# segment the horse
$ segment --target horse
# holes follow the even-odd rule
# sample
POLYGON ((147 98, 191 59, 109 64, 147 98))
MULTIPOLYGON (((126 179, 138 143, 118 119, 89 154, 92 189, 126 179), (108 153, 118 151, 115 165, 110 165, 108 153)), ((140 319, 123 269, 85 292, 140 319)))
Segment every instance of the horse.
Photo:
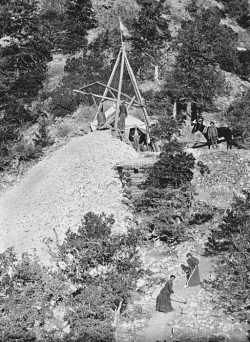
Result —
MULTIPOLYGON (((219 127, 217 128, 218 134, 218 138, 225 138, 227 145, 227 150, 230 149, 232 149, 233 141, 232 136, 233 138, 232 131, 227 127, 219 127)), ((192 133, 194 134, 195 133, 198 131, 200 131, 206 139, 208 144, 208 145, 209 150, 211 146, 211 142, 208 137, 208 127, 205 126, 202 122, 196 121, 195 121, 193 125, 192 133)))

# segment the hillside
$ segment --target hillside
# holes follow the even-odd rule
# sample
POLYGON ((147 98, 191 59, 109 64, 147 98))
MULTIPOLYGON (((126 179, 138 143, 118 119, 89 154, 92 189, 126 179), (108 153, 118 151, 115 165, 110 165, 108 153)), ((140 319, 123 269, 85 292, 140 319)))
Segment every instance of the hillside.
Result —
MULTIPOLYGON (((250 0, 216 0, 57 0, 11 0, 0 4, 0 245, 0 342, 164 342, 247 342, 249 338, 249 314, 250 186, 250 119, 250 0), (111 130, 91 132, 90 123, 96 113, 99 98, 76 94, 74 90, 96 81, 108 82, 122 39, 148 113, 155 123, 150 129, 150 134, 161 151, 145 153, 146 143, 137 153, 130 142, 115 138, 111 130), (206 141, 204 131, 192 134, 193 125, 189 117, 189 103, 192 115, 201 115, 207 127, 214 120, 216 127, 228 127, 242 148, 227 150, 224 142, 217 148, 192 148, 194 143, 206 141), (172 312, 156 312, 156 298, 170 276, 174 275, 172 312), (187 262, 186 256, 189 251, 199 260, 200 282, 193 287, 185 287, 186 276, 180 265, 187 262)), ((126 71, 121 89, 132 99, 134 94, 126 71)), ((141 108, 135 107, 128 114, 143 119, 141 108)), ((118 88, 119 75, 117 71, 111 86, 118 88)), ((115 100, 111 99, 103 105, 105 111, 115 100)), ((100 94, 104 89, 94 85, 93 90, 100 94)), ((111 91, 108 96, 116 97, 111 91)))

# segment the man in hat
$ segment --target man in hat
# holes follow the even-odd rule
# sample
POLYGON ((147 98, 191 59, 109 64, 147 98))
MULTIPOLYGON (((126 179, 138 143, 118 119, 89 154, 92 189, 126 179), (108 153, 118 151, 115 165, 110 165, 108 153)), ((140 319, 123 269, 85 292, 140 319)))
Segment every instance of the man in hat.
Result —
POLYGON ((210 144, 211 142, 212 148, 218 148, 218 131, 216 127, 214 122, 212 121, 211 120, 210 125, 208 128, 208 137, 210 144))

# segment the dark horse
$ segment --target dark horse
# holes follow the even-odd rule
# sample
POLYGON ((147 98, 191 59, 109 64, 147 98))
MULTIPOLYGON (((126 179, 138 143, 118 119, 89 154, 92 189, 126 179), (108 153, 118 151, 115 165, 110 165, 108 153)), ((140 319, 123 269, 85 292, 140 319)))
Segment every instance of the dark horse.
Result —
MULTIPOLYGON (((233 142, 232 135, 232 131, 227 127, 219 127, 217 128, 218 134, 218 138, 224 138, 227 144, 227 149, 232 149, 233 142)), ((208 127, 205 126, 202 122, 198 121, 197 120, 194 124, 192 131, 192 133, 199 131, 203 134, 206 139, 208 144, 208 148, 210 149, 211 145, 211 141, 209 140, 207 130, 208 132, 208 127)))

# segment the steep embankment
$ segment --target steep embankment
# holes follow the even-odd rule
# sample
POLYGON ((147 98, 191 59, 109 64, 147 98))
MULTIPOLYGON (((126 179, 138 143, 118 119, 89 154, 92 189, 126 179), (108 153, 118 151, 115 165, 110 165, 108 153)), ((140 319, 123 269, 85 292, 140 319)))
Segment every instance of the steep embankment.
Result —
MULTIPOLYGON (((200 265, 201 281, 208 280, 214 276, 215 259, 204 256, 205 245, 210 229, 215 228, 221 220, 221 213, 231 205, 234 192, 238 193, 243 189, 250 189, 250 151, 235 149, 227 152, 225 144, 221 144, 218 150, 208 150, 207 147, 198 149, 188 149, 195 157, 197 162, 201 161, 209 167, 210 173, 202 175, 197 166, 194 171, 194 178, 192 182, 195 190, 195 200, 199 203, 203 202, 210 206, 218 209, 213 219, 206 223, 189 227, 192 239, 181 244, 175 248, 171 248, 166 244, 158 242, 142 250, 143 267, 151 272, 150 276, 140 280, 138 288, 126 314, 121 321, 119 329, 119 341, 124 342, 130 339, 138 342, 173 341, 230 341, 247 342, 247 325, 237 322, 233 316, 225 313, 221 310, 214 310, 215 294, 210 293, 204 286, 198 286, 194 288, 184 288, 185 277, 180 268, 180 264, 185 262, 185 255, 189 250, 200 259, 200 265), (156 298, 163 285, 170 274, 175 274, 177 278, 175 282, 174 290, 176 295, 187 301, 187 304, 173 302, 174 311, 166 314, 155 311, 156 298)), ((202 140, 201 136, 192 136, 191 128, 188 123, 183 130, 183 140, 189 141, 202 140)), ((204 115, 207 123, 213 117, 218 123, 222 120, 216 113, 208 113, 204 115)))
POLYGON ((122 204, 122 191, 120 182, 116 177, 116 173, 112 168, 115 163, 127 163, 138 158, 137 153, 129 146, 110 136, 110 132, 97 132, 77 138, 73 138, 67 145, 50 155, 31 169, 20 183, 4 194, 0 200, 0 231, 1 235, 0 246, 1 251, 13 245, 19 253, 36 249, 43 262, 48 262, 48 252, 43 240, 49 238, 55 240, 54 228, 57 232, 61 240, 68 228, 76 229, 85 213, 89 211, 99 212, 103 211, 107 214, 114 214, 116 220, 115 229, 119 231, 124 230, 126 218, 129 213, 127 207, 122 204))

